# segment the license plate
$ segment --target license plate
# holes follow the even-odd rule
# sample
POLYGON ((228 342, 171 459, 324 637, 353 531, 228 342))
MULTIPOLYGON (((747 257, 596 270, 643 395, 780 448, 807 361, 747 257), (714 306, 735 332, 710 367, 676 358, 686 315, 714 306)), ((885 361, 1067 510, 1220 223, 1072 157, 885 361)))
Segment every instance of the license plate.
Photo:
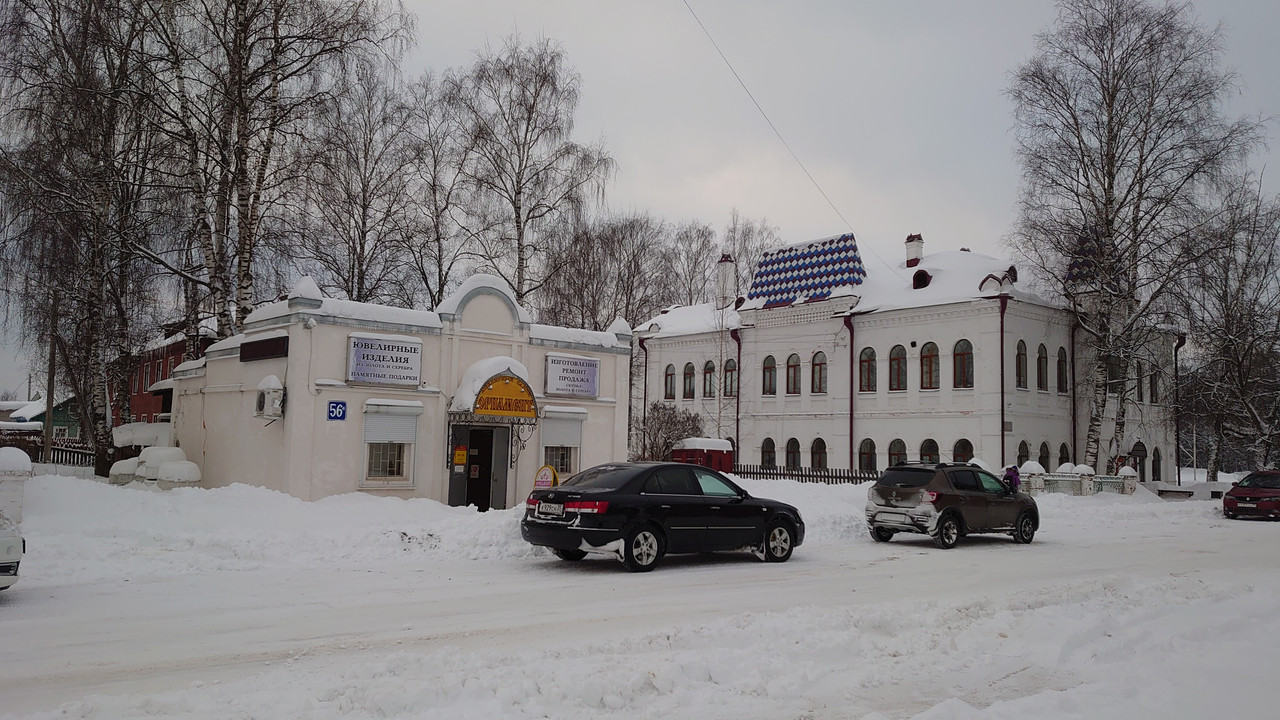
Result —
POLYGON ((1238 502, 1236 506, 1241 507, 1252 508, 1257 507, 1257 503, 1247 502, 1238 502))
POLYGON ((554 516, 563 516, 564 512, 564 505, 560 503, 540 502, 538 508, 539 514, 554 516))

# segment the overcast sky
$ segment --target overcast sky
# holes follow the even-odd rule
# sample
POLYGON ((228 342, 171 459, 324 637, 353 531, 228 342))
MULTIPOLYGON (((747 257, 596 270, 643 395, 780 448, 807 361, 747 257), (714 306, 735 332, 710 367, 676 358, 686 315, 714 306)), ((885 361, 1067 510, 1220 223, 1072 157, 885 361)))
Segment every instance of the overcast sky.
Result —
MULTIPOLYGON (((808 1, 692 0, 688 2, 783 137, 835 206, 829 205, 761 115, 681 0, 404 0, 418 17, 418 44, 408 67, 411 74, 466 65, 486 43, 497 48, 512 31, 530 39, 544 35, 560 42, 582 79, 582 99, 577 116, 578 140, 602 139, 617 163, 617 175, 606 196, 613 211, 644 210, 669 221, 701 220, 721 231, 732 209, 776 224, 786 244, 854 231, 871 273, 880 259, 895 263, 904 257, 903 241, 910 232, 924 235, 926 252, 966 247, 999 256, 1012 225, 1019 177, 1012 154, 1011 107, 1003 93, 1012 71, 1031 55, 1034 34, 1050 26, 1056 10, 1049 0, 808 1)), ((1242 92, 1227 108, 1231 114, 1280 115, 1280 50, 1274 34, 1280 26, 1280 4, 1272 0, 1199 0, 1193 4, 1205 24, 1225 23, 1227 35, 1226 65, 1240 73, 1242 92)), ((25 392, 27 371, 12 342, 0 346, 0 388, 25 392)), ((1272 155, 1264 152, 1256 163, 1262 169, 1272 155)))

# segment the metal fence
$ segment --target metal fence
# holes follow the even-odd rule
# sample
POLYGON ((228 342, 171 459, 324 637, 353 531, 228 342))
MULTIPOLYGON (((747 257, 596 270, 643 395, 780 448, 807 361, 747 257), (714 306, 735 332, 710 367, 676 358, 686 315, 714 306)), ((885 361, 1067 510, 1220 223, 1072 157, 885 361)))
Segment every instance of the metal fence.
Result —
MULTIPOLYGON (((93 450, 86 449, 86 444, 82 441, 55 439, 56 444, 52 447, 50 460, 51 464, 82 467, 93 466, 95 458, 93 450)), ((43 453, 44 446, 42 434, 26 432, 0 432, 0 447, 16 447, 26 452, 33 462, 44 462, 43 453)))
POLYGON ((875 481, 880 477, 878 472, 866 472, 842 468, 826 469, 799 467, 787 467, 756 465, 746 465, 734 464, 733 473, 742 477, 754 479, 787 479, 805 483, 836 484, 858 484, 875 481))

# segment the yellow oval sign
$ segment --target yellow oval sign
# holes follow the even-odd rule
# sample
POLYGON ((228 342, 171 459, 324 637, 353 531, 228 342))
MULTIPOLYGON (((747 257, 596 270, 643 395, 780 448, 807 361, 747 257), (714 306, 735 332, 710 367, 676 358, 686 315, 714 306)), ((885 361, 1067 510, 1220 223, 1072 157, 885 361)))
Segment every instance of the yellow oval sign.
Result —
POLYGON ((477 415, 529 418, 537 418, 536 403, 531 389, 517 377, 504 375, 491 378, 484 386, 476 398, 473 412, 477 415))

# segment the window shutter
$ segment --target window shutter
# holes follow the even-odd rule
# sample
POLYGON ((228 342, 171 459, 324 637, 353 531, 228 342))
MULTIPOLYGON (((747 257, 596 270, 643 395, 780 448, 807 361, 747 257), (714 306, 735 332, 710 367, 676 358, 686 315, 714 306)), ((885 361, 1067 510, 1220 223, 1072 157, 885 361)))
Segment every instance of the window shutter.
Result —
POLYGON ((541 438, 542 447, 582 447, 582 420, 543 418, 539 423, 541 438))
POLYGON ((364 443, 415 443, 417 434, 417 416, 394 415, 375 413, 365 413, 364 418, 364 443))

